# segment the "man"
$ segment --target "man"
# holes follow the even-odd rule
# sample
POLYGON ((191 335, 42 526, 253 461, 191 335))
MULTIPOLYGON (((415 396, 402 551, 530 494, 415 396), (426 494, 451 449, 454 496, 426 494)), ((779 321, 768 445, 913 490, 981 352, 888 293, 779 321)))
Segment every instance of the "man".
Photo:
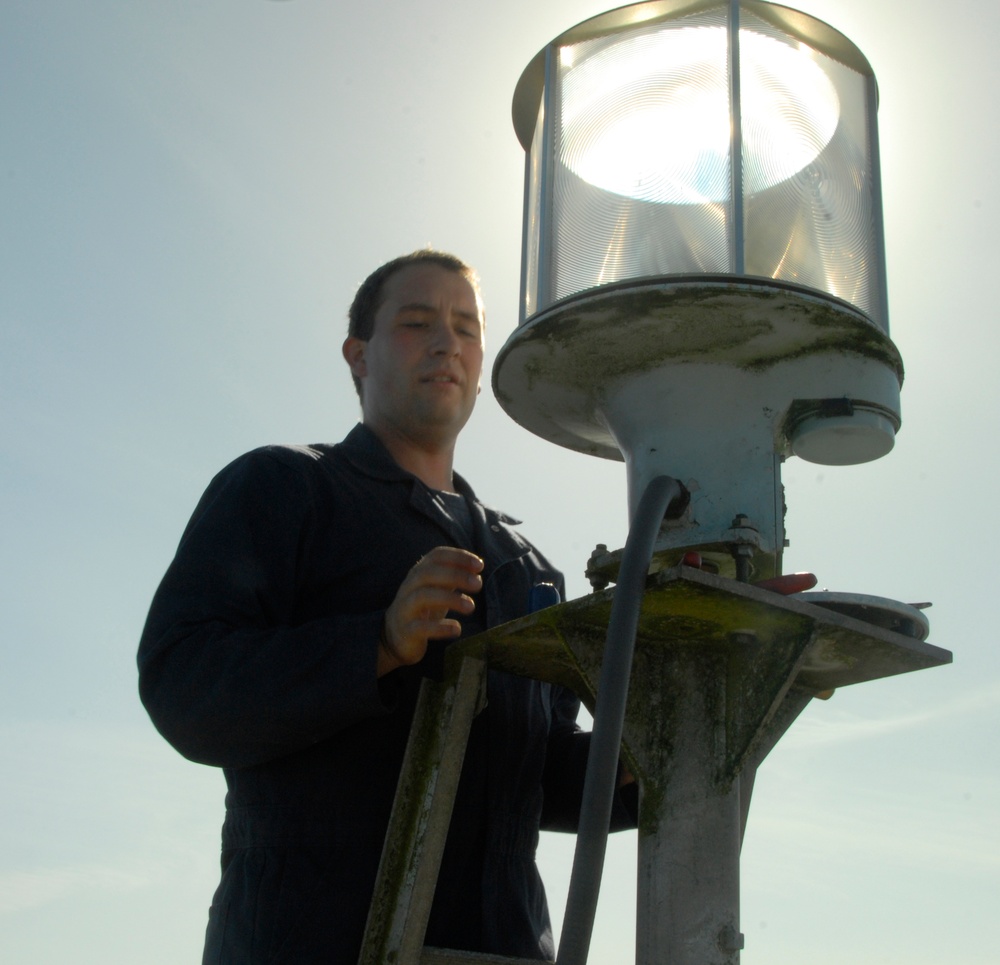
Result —
MULTIPOLYGON (((370 275, 355 297, 343 352, 361 397, 362 421, 340 445, 268 446, 235 460, 214 479, 196 509, 154 600, 139 649, 140 693, 157 728, 191 760, 224 767, 228 786, 220 884, 209 914, 204 963, 355 963, 420 680, 438 669, 448 641, 524 615, 532 586, 546 581, 562 588, 562 576, 512 528, 515 521, 482 505, 453 468, 455 444, 476 403, 483 359, 484 315, 473 270, 453 256, 426 250, 394 260, 370 275)), ((577 699, 557 686, 489 671, 487 708, 474 722, 426 938, 427 944, 533 958, 554 957, 545 896, 534 862, 539 826, 575 831, 589 737, 576 728, 577 699)), ((634 820, 634 797, 616 804, 616 825, 634 820)))

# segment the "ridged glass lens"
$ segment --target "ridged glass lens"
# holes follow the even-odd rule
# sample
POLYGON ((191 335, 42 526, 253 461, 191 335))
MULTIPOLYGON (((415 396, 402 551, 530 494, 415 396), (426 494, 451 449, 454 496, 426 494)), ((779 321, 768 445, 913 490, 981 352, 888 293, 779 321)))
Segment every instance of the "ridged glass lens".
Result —
POLYGON ((551 73, 530 152, 526 239, 531 255, 523 304, 527 317, 561 299, 606 283, 668 275, 735 273, 798 283, 850 301, 885 329, 876 170, 873 165, 873 79, 745 9, 740 12, 738 85, 730 82, 729 7, 722 5, 693 15, 651 22, 551 48, 551 73), (738 117, 741 180, 735 182, 732 132, 738 117))

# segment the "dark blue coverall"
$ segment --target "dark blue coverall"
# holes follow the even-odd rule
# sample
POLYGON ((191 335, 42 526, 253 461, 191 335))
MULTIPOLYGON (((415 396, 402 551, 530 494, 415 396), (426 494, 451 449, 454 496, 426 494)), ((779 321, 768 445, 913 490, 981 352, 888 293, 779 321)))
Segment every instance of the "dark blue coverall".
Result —
MULTIPOLYGON (((215 477, 196 509, 151 606, 139 649, 140 695, 158 730, 190 760, 224 768, 228 789, 222 840, 222 878, 210 909, 204 961, 213 965, 355 965, 420 679, 440 666, 442 643, 432 643, 423 662, 376 679, 376 656, 383 615, 408 571, 429 550, 440 545, 464 546, 486 561, 475 615, 462 621, 465 636, 524 615, 532 585, 552 581, 563 591, 562 577, 513 527, 516 521, 479 503, 465 481, 455 478, 471 509, 474 537, 471 543, 422 482, 400 468, 369 429, 358 425, 340 445, 270 446, 243 455, 215 477)), ((539 828, 576 830, 589 737, 575 726, 578 699, 557 686, 490 670, 487 707, 474 723, 428 930, 426 944, 531 958, 554 958, 547 905, 534 860, 539 828)), ((635 826, 635 788, 626 788, 616 803, 614 827, 635 826)))

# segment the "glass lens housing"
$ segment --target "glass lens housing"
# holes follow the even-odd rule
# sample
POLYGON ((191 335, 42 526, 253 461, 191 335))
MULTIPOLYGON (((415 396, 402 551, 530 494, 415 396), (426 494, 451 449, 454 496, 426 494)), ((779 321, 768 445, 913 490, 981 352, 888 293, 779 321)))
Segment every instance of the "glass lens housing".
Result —
POLYGON ((831 55, 828 45, 810 43, 807 34, 753 13, 769 4, 742 4, 737 35, 733 34, 728 3, 684 16, 656 20, 550 45, 543 91, 527 159, 523 310, 525 318, 566 297, 609 283, 657 276, 729 273, 775 279, 807 286, 852 303, 883 329, 887 328, 874 114, 876 93, 873 76, 831 55))

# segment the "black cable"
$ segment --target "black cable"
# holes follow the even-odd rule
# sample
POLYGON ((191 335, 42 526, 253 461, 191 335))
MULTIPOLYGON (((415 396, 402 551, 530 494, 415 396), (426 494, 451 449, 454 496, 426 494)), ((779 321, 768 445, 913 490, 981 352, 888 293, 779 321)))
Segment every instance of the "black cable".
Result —
POLYGON ((616 785, 626 703, 638 621, 652 552, 659 529, 670 505, 687 494, 679 482, 667 476, 660 476, 650 482, 642 496, 629 531, 614 595, 599 683, 575 854, 556 965, 586 965, 596 912, 616 785))

